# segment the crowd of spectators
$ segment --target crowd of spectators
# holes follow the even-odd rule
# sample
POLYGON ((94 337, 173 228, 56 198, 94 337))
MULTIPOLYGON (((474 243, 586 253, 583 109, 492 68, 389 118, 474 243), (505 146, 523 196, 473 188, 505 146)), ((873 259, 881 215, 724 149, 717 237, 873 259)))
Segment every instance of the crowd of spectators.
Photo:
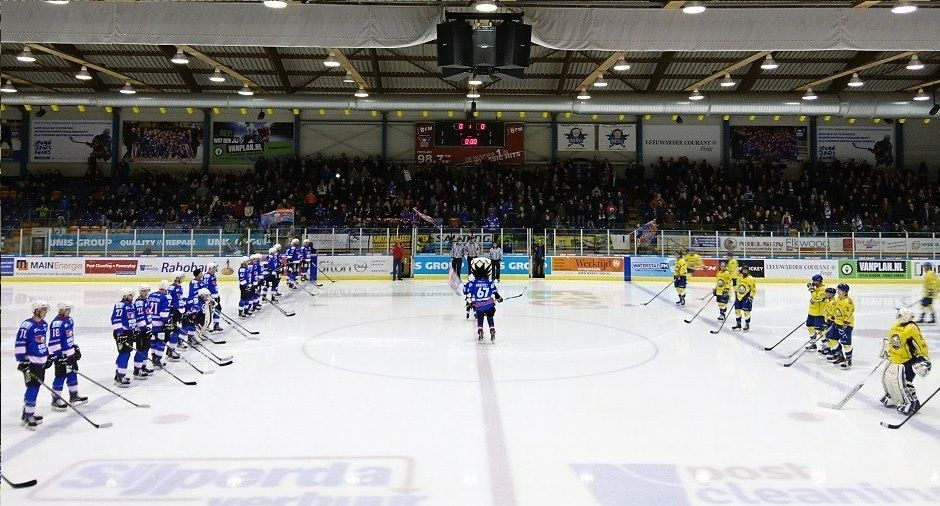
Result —
POLYGON ((333 227, 410 227, 414 226, 572 228, 630 230, 654 218, 662 229, 740 230, 783 233, 837 231, 915 232, 940 229, 940 202, 936 185, 929 183, 925 165, 914 171, 886 170, 851 161, 812 168, 783 169, 770 163, 740 163, 726 169, 684 159, 656 161, 649 171, 638 165, 619 166, 577 159, 542 167, 515 167, 486 164, 476 167, 415 166, 398 163, 384 164, 376 158, 322 157, 263 159, 248 171, 188 172, 135 170, 119 173, 118 178, 66 178, 54 173, 37 174, 5 184, 3 228, 15 227, 23 217, 54 226, 79 225, 118 228, 223 228, 229 231, 260 227, 259 214, 279 208, 295 208, 297 226, 314 228, 333 227), (433 219, 429 224, 414 209, 433 219))

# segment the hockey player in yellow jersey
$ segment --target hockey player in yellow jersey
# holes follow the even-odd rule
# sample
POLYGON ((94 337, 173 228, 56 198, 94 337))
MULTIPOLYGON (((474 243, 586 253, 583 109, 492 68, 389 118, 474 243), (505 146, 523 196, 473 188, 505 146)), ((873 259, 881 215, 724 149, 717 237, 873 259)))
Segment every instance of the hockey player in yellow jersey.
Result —
POLYGON ((811 337, 811 341, 807 346, 808 350, 817 349, 817 340, 825 329, 824 312, 826 300, 826 288, 823 282, 823 278, 821 274, 816 274, 812 278, 810 283, 807 283, 807 288, 810 293, 810 298, 806 323, 806 327, 811 337))
POLYGON ((834 321, 834 316, 836 289, 831 287, 827 287, 824 292, 825 299, 822 304, 823 310, 823 317, 825 329, 822 344, 818 344, 818 351, 822 356, 827 357, 838 350, 838 346, 839 342, 834 321))
POLYGON ((743 331, 748 331, 750 327, 751 314, 754 298, 757 292, 755 278, 750 275, 749 269, 747 265, 740 267, 741 273, 734 290, 736 298, 735 303, 735 308, 736 324, 731 330, 742 330, 742 314, 743 312, 744 322, 743 331))
POLYGON ((726 270, 726 266, 724 261, 719 261, 719 269, 716 275, 716 281, 713 293, 716 297, 720 313, 718 320, 723 321, 726 317, 727 306, 730 299, 730 295, 732 291, 732 278, 731 273, 726 270))
POLYGON ((920 406, 913 383, 915 375, 926 377, 931 369, 927 344, 914 320, 915 314, 911 309, 901 308, 897 314, 897 321, 891 328, 885 341, 881 356, 888 359, 889 363, 883 374, 882 381, 885 393, 880 402, 887 407, 896 407, 898 412, 908 415, 918 410, 920 406))
POLYGON ((840 283, 837 288, 837 296, 833 304, 833 318, 834 322, 835 336, 838 340, 838 346, 834 352, 830 354, 828 359, 835 365, 839 366, 844 370, 850 369, 852 364, 852 334, 854 327, 854 316, 855 308, 854 303, 848 294, 850 289, 848 284, 844 283, 840 283))
POLYGON ((933 306, 933 301, 937 296, 940 286, 940 282, 931 262, 926 262, 922 265, 924 277, 923 297, 920 303, 921 309, 921 313, 920 317, 916 323, 936 323, 936 313, 933 306), (930 313, 930 321, 925 321, 926 313, 930 313))
POLYGON ((727 271, 731 273, 732 279, 732 284, 736 285, 738 280, 740 276, 739 265, 738 261, 732 253, 728 253, 727 258, 725 262, 727 271))
POLYGON ((694 271, 700 269, 704 267, 704 262, 699 254, 689 251, 688 250, 684 256, 687 266, 690 272, 690 274, 694 275, 694 271))
POLYGON ((675 303, 678 305, 685 305, 685 296, 687 283, 688 267, 687 263, 681 252, 676 253, 676 260, 674 268, 674 284, 679 300, 675 303))

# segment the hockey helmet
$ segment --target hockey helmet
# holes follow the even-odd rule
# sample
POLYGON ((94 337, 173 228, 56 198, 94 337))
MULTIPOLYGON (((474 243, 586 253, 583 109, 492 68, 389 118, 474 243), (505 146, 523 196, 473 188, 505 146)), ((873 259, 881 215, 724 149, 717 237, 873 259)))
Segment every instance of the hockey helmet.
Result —
POLYGON ((812 282, 817 284, 821 284, 823 281, 823 276, 820 274, 816 274, 812 276, 812 282))
POLYGON ((245 264, 249 262, 249 258, 247 256, 243 256, 240 260, 240 264, 245 264))
POLYGON ((739 269, 742 274, 748 274, 750 270, 749 266, 747 265, 741 265, 739 269))
POLYGON ((256 261, 261 260, 262 256, 261 254, 257 253, 251 255, 251 259, 252 261, 256 261))
POLYGON ((31 303, 31 308, 33 312, 40 311, 44 309, 49 309, 49 304, 47 301, 39 299, 41 300, 36 300, 31 303))
POLYGON ((218 269, 218 265, 213 262, 211 262, 207 264, 206 268, 207 272, 213 273, 214 271, 218 269))
POLYGON ((280 243, 276 243, 274 246, 275 249, 279 251, 283 248, 282 247, 280 243))
POLYGON ((291 239, 290 243, 292 246, 296 246, 300 244, 300 240, 296 238, 292 238, 294 239, 291 239))
POLYGON ((166 290, 168 289, 170 284, 169 281, 165 280, 161 280, 158 286, 159 291, 160 290, 166 290))
POLYGON ((478 279, 487 277, 490 275, 491 267, 491 263, 490 259, 483 257, 479 257, 472 260, 471 265, 471 272, 477 280, 478 279))
POLYGON ((185 273, 181 271, 174 273, 174 281, 180 281, 185 277, 185 273))
POLYGON ((836 293, 836 289, 831 287, 827 287, 825 291, 825 294, 829 296, 834 296, 836 293))
POLYGON ((899 323, 909 323, 915 320, 915 313, 910 309, 906 307, 903 307, 898 310, 896 317, 899 323))
POLYGON ((123 287, 125 288, 121 288, 119 293, 121 298, 123 299, 127 297, 133 297, 134 292, 132 288, 128 287, 123 287))
POLYGON ((273 255, 277 253, 277 249, 273 247, 271 247, 270 249, 269 247, 268 253, 271 255, 273 255))
POLYGON ((211 295, 210 290, 209 292, 208 288, 202 287, 204 288, 200 288, 197 292, 198 296, 202 298, 210 297, 211 295))
POLYGON ((842 292, 843 293, 848 294, 848 293, 850 289, 849 285, 846 283, 840 283, 837 287, 838 291, 842 292))
POLYGON ((148 294, 151 290, 151 287, 147 284, 140 284, 138 288, 139 292, 148 292, 148 294))
POLYGON ((922 268, 925 270, 932 270, 933 268, 933 266, 931 262, 925 262, 922 264, 922 268))
POLYGON ((303 239, 303 245, 312 244, 312 240, 308 238, 303 239))
POLYGON ((74 305, 71 301, 65 300, 64 301, 60 301, 57 305, 57 310, 60 312, 64 312, 70 310, 75 307, 74 306, 74 305))

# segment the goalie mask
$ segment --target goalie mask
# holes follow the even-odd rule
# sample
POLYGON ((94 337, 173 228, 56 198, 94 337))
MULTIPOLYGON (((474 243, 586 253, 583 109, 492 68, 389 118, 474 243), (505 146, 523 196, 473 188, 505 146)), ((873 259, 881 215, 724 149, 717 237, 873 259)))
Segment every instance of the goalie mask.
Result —
POLYGON ((472 259, 470 270, 475 279, 481 279, 489 276, 491 271, 491 263, 490 259, 483 257, 472 259))

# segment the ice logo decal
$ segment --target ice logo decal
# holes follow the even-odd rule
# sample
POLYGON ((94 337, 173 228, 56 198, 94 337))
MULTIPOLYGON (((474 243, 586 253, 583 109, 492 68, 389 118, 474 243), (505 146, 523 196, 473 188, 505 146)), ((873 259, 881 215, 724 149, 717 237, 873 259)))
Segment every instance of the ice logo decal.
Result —
POLYGON ((675 506, 690 506, 686 491, 676 466, 661 464, 625 464, 621 465, 603 464, 573 464, 572 468, 594 496, 600 506, 618 506, 651 504, 675 506))
POLYGON ((619 128, 615 128, 608 134, 606 136, 609 142, 609 147, 619 146, 625 148, 627 139, 628 139, 629 135, 625 133, 619 128))
POLYGON ((568 143, 568 147, 576 145, 583 147, 587 136, 579 127, 572 127, 568 132, 564 134, 565 138, 566 138, 568 143))

